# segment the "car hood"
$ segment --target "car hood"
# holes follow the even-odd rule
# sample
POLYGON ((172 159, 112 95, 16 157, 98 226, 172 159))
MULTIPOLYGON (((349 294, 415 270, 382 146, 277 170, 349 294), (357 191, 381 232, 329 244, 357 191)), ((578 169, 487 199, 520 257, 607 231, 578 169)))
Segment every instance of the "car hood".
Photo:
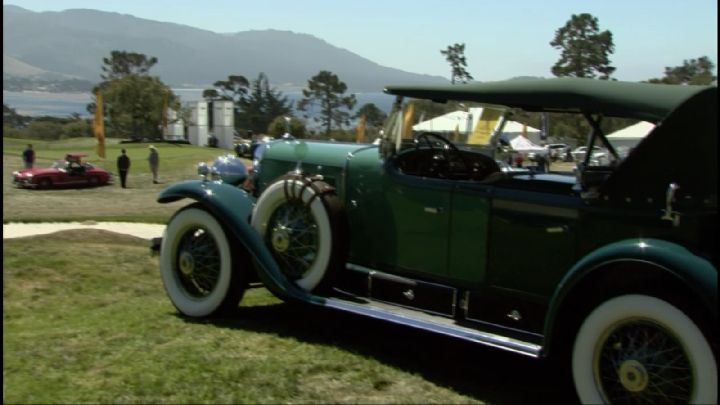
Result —
POLYGON ((283 140, 283 141, 268 143, 266 151, 264 152, 263 159, 271 159, 294 162, 301 162, 304 164, 311 164, 323 166, 344 167, 350 154, 369 147, 378 147, 367 144, 362 144, 338 142, 296 140, 283 140))

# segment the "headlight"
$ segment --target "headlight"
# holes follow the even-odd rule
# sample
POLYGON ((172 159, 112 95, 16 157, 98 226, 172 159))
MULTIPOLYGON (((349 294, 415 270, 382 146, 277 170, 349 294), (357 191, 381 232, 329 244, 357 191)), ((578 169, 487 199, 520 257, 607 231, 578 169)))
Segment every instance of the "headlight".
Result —
POLYGON ((211 166, 204 162, 200 162, 197 166, 197 173, 205 181, 209 180, 222 182, 234 185, 240 185, 248 176, 248 170, 240 159, 230 154, 216 158, 213 162, 211 166))
POLYGON ((203 180, 207 180, 210 173, 210 169, 207 164, 207 163, 203 162, 199 162, 197 166, 197 174, 203 178, 203 180))

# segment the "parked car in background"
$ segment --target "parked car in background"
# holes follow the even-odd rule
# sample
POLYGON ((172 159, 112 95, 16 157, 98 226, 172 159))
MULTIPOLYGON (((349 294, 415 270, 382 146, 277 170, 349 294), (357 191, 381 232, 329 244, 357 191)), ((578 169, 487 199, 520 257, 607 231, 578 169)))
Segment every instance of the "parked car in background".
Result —
POLYGON ((559 159, 563 159, 565 152, 569 145, 562 143, 554 143, 546 145, 546 149, 548 150, 548 155, 551 161, 555 161, 559 159))
POLYGON ((234 144, 234 150, 238 158, 239 157, 251 157, 251 151, 252 141, 249 139, 241 139, 234 144))
POLYGON ((23 188, 39 188, 43 189, 54 188, 96 186, 104 185, 109 183, 111 179, 109 172, 102 168, 90 164, 86 162, 82 162, 82 158, 88 155, 77 153, 67 153, 64 159, 52 163, 50 167, 25 169, 13 172, 13 181, 16 186, 23 188))
POLYGON ((384 92, 396 98, 379 145, 282 139, 268 142, 254 156, 250 189, 209 179, 177 183, 160 192, 160 204, 186 199, 190 202, 170 219, 162 240, 156 240, 162 282, 171 302, 182 315, 199 319, 235 310, 247 288, 260 284, 291 305, 312 305, 393 322, 533 358, 554 358, 570 372, 581 403, 717 403, 718 270, 717 199, 717 86, 669 85, 569 78, 444 85, 387 86, 384 92), (585 150, 602 145, 608 155, 608 165, 591 161, 579 163, 577 173, 523 173, 503 170, 496 157, 500 147, 498 129, 476 137, 430 132, 413 132, 405 125, 421 116, 430 119, 467 106, 504 110, 480 127, 501 128, 514 109, 579 115, 593 128, 585 150), (619 157, 598 123, 604 117, 629 118, 659 123, 624 160, 619 157), (677 153, 677 144, 697 152, 691 157, 677 153))
MULTIPOLYGON (((593 147, 593 152, 591 158, 593 160, 599 165, 601 161, 605 161, 608 153, 603 148, 595 146, 597 147, 593 147)), ((583 162, 587 153, 587 146, 580 146, 572 151, 571 154, 575 162, 583 162)))

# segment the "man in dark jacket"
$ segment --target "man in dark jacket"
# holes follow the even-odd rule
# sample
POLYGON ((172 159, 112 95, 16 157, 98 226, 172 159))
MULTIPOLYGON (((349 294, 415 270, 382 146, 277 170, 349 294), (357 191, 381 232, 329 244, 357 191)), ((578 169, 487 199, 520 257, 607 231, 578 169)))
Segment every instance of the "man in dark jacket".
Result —
POLYGON ((124 148, 121 151, 121 155, 117 159, 117 166, 121 182, 121 187, 126 189, 126 181, 127 175, 130 165, 130 158, 126 155, 126 151, 124 148))
POLYGON ((35 160, 35 153, 33 149, 32 144, 28 144, 26 149, 23 151, 22 155, 24 163, 25 168, 32 168, 35 160))

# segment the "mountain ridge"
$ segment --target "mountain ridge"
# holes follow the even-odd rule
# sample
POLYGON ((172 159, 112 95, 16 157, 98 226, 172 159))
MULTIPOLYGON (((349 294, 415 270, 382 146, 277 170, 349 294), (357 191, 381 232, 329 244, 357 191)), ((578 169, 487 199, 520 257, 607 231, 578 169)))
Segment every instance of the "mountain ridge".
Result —
POLYGON ((304 88, 309 79, 321 70, 330 70, 347 84, 350 91, 381 91, 384 86, 391 83, 448 83, 447 78, 409 72, 384 66, 309 34, 277 29, 240 31, 232 33, 218 33, 181 24, 145 19, 126 14, 88 9, 76 9, 47 12, 34 12, 15 5, 3 5, 3 67, 5 72, 6 61, 12 61, 14 70, 21 66, 53 74, 99 82, 103 57, 109 57, 111 50, 125 50, 157 57, 159 61, 150 72, 173 87, 205 87, 232 74, 240 74, 252 80, 261 72, 265 73, 273 85, 283 88, 304 88))

